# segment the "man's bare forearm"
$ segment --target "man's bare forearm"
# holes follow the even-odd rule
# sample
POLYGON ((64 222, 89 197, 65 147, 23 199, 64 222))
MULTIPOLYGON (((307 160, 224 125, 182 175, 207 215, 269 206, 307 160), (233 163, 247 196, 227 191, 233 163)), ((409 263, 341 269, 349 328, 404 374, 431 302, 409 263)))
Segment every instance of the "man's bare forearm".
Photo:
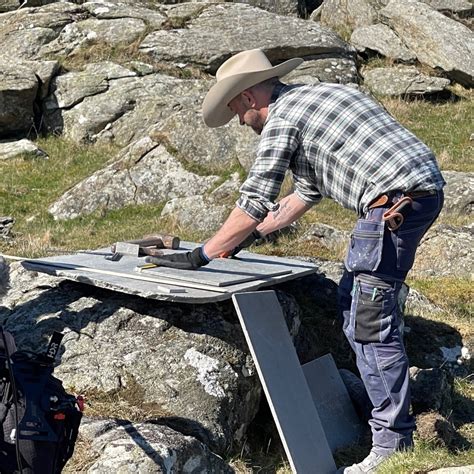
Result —
POLYGON ((277 211, 271 212, 269 213, 262 223, 260 223, 257 227, 258 232, 264 236, 272 232, 287 226, 302 216, 311 206, 305 203, 294 193, 292 193, 279 201, 279 207, 277 211))
POLYGON ((212 259, 217 257, 224 252, 233 250, 237 246, 257 227, 258 222, 245 213, 240 208, 236 207, 231 213, 220 229, 218 231, 204 246, 204 251, 208 257, 212 259))
POLYGON ((225 222, 215 235, 205 244, 204 251, 208 257, 212 259, 217 257, 223 253, 232 250, 240 244, 255 228, 263 235, 267 235, 269 233, 287 226, 303 215, 311 206, 307 205, 293 193, 279 201, 279 210, 269 213, 263 222, 259 223, 237 207, 233 210, 225 222))

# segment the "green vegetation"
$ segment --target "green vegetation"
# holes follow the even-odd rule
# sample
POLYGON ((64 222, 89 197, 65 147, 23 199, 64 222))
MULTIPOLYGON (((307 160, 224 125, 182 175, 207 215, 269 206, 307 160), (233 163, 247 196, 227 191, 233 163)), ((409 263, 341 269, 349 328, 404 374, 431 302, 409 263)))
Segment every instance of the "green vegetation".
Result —
POLYGON ((384 105, 399 121, 431 147, 436 154, 442 169, 458 171, 474 172, 474 143, 470 138, 473 132, 474 114, 474 92, 466 90, 458 86, 451 89, 458 99, 446 102, 432 103, 421 100, 416 100, 409 102, 393 99, 381 100, 384 105))
MULTIPOLYGON (((117 240, 136 238, 155 231, 165 231, 178 234, 184 239, 199 241, 210 236, 180 227, 175 223, 160 217, 163 205, 133 206, 111 211, 102 210, 90 215, 66 221, 55 221, 48 213, 48 207, 73 186, 114 159, 119 149, 113 146, 78 145, 59 137, 38 138, 38 145, 48 153, 50 160, 22 158, 0 162, 0 215, 14 216, 13 240, 0 242, 0 252, 28 257, 40 256, 56 250, 90 249, 108 245, 117 240)), ((437 154, 444 170, 473 171, 471 132, 472 134, 473 94, 458 87, 456 91, 461 100, 447 103, 405 102, 397 100, 383 100, 384 104, 391 113, 427 143, 437 154)), ((408 283, 442 309, 438 314, 410 314, 414 321, 419 319, 429 323, 443 322, 456 330, 466 340, 473 340, 472 320, 474 293, 472 281, 452 278, 411 278, 408 283)), ((445 466, 474 464, 473 452, 458 447, 441 447, 420 439, 414 452, 398 454, 380 469, 381 473, 403 473, 420 472, 445 466)), ((264 472, 291 473, 276 433, 263 439, 254 452, 243 452, 231 462, 239 473, 264 472)), ((333 260, 341 260, 346 248, 326 249, 312 242, 298 243, 293 236, 283 236, 278 243, 257 247, 255 251, 283 255, 304 255, 333 260)), ((471 379, 455 379, 455 401, 450 419, 467 441, 474 442, 473 428, 466 420, 472 419, 472 401, 474 397, 471 379)), ((297 233, 301 235, 316 221, 349 231, 354 222, 355 214, 345 210, 335 203, 326 200, 305 215, 297 233)), ((89 398, 89 414, 112 414, 109 410, 112 405, 130 414, 133 403, 122 394, 93 394, 89 398)), ((303 309, 303 324, 316 334, 323 324, 326 337, 320 346, 344 344, 341 334, 337 333, 332 320, 323 320, 303 309)), ((368 444, 347 449, 336 455, 337 464, 348 464, 359 461, 367 454, 368 444)), ((100 51, 90 50, 87 56, 68 59, 67 67, 78 67, 93 59, 105 58, 100 51)), ((442 222, 455 225, 468 224, 468 216, 443 217, 442 222)), ((72 472, 81 472, 81 463, 91 462, 78 454, 72 472)), ((236 165, 222 173, 221 182, 233 172, 243 173, 243 169, 236 165)), ((150 406, 146 413, 132 412, 135 419, 142 419, 159 408, 150 406)), ((121 55, 130 61, 127 51, 117 48, 110 58, 115 60, 121 55)), ((295 291, 295 296, 303 307, 316 306, 295 291)), ((81 440, 77 449, 86 453, 91 450, 81 440)), ((424 351, 421 346, 414 347, 412 342, 408 350, 424 351)))
POLYGON ((102 42, 91 42, 65 57, 59 57, 55 56, 51 58, 59 61, 62 67, 68 71, 80 71, 84 69, 87 64, 105 61, 110 61, 128 68, 134 70, 134 62, 139 62, 147 64, 152 67, 154 72, 160 73, 184 79, 203 78, 208 76, 198 68, 189 65, 183 68, 171 65, 169 63, 158 61, 151 56, 140 51, 139 46, 148 32, 144 32, 141 36, 131 43, 121 43, 114 45, 107 44, 102 42))

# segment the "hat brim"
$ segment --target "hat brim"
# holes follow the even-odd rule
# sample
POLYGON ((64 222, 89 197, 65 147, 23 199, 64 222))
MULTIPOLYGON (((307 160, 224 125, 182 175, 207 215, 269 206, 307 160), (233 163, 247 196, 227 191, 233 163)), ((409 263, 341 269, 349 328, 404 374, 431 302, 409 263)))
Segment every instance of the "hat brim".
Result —
POLYGON ((273 77, 281 77, 287 74, 302 63, 304 59, 298 58, 293 58, 269 69, 232 75, 216 83, 209 91, 204 99, 202 108, 203 118, 207 126, 212 128, 224 125, 232 119, 235 114, 228 107, 229 102, 243 91, 252 86, 273 77))

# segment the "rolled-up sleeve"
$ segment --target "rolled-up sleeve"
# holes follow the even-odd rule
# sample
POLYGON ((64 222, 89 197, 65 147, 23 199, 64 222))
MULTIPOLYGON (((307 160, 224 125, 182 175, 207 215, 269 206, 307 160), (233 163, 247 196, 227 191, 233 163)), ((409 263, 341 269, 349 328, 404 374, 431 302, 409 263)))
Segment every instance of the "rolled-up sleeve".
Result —
POLYGON ((255 162, 250 171, 248 177, 240 189, 241 196, 237 202, 237 206, 251 217, 261 223, 269 212, 274 211, 279 208, 275 201, 278 196, 286 172, 289 167, 291 158, 298 148, 299 144, 299 131, 292 123, 279 117, 270 117, 262 132, 255 162))
POLYGON ((295 193, 306 205, 311 206, 320 202, 323 197, 313 181, 306 177, 299 176, 294 173, 293 176, 294 185, 295 189, 295 193))

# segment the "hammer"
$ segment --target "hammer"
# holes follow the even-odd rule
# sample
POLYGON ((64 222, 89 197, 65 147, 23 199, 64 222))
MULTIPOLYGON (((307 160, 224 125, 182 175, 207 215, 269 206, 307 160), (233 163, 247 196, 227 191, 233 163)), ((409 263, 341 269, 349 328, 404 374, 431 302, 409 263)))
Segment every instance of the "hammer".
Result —
POLYGON ((128 248, 134 253, 139 256, 142 255, 159 256, 163 253, 156 249, 178 249, 180 244, 180 239, 176 236, 165 234, 153 234, 140 239, 122 242, 118 242, 112 245, 111 248, 113 255, 107 259, 118 260, 123 252, 123 248, 128 248))

